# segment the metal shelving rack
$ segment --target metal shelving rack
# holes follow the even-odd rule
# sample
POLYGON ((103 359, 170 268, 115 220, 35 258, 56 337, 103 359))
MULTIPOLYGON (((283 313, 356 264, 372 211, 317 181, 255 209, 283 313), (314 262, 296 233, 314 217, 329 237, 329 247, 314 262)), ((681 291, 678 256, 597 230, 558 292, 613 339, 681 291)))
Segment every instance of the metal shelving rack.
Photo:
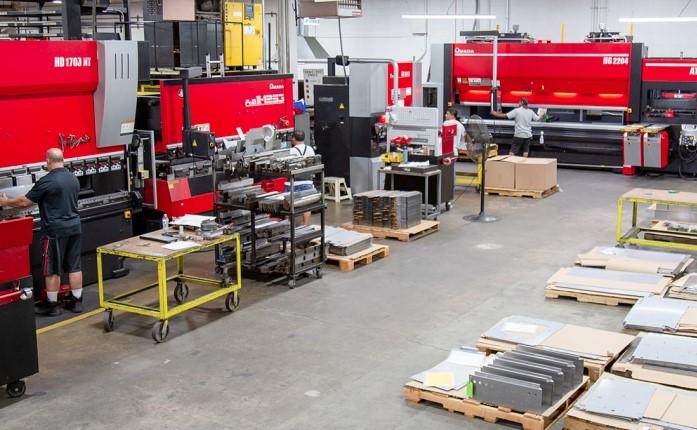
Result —
POLYGON ((320 185, 324 183, 324 166, 322 164, 284 172, 258 174, 252 175, 258 179, 276 178, 287 177, 290 183, 290 210, 268 211, 250 207, 244 204, 233 204, 216 201, 215 206, 215 213, 217 217, 220 209, 238 209, 250 211, 250 219, 251 251, 252 255, 251 263, 243 265, 247 272, 258 273, 257 267, 256 226, 256 214, 268 214, 278 216, 285 216, 289 218, 290 226, 289 239, 283 239, 283 252, 288 253, 289 262, 288 267, 288 272, 270 282, 278 282, 287 280, 289 287, 294 288, 299 277, 307 272, 313 272, 317 278, 321 278, 321 267, 326 259, 325 228, 325 215, 326 209, 324 187, 320 185), (312 240, 320 239, 320 261, 303 267, 299 269, 296 263, 296 253, 298 241, 296 241, 296 216, 309 211, 320 211, 320 228, 315 235, 303 236, 302 243, 306 243, 312 240), (319 174, 320 194, 320 202, 297 208, 295 206, 295 183, 298 177, 312 175, 314 179, 319 174))

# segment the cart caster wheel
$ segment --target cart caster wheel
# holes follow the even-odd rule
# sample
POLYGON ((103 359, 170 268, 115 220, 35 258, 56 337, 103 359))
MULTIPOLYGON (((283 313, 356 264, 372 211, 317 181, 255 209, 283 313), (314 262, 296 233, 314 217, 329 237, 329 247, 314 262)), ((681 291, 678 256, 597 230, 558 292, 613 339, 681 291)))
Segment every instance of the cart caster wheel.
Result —
POLYGON ((446 211, 450 211, 451 210, 453 206, 452 203, 448 202, 449 203, 446 203, 445 207, 446 211))
POLYGON ((17 381, 10 383, 8 383, 6 387, 6 392, 10 398, 16 398, 20 397, 24 395, 26 391, 26 386, 25 382, 20 380, 21 381, 17 381))
POLYGON ((223 270, 221 266, 216 266, 215 269, 215 273, 219 275, 223 273, 223 270))
POLYGON ((290 289, 294 289, 296 286, 296 281, 295 279, 291 279, 288 281, 288 285, 290 289))
POLYGON ((169 333, 169 325, 167 320, 159 321, 153 325, 152 331, 151 333, 153 338, 157 343, 161 343, 165 341, 169 333))
POLYGON ((174 298, 178 305, 179 304, 183 303, 187 298, 189 294, 189 288, 187 284, 185 283, 177 283, 177 284, 174 290, 174 298))
POLYGON ((114 329, 114 320, 113 311, 105 311, 104 316, 103 327, 105 332, 112 332, 114 329))
POLYGON ((225 301, 225 305, 226 309, 230 312, 233 312, 239 308, 240 302, 240 298, 239 293, 235 291, 236 292, 229 293, 226 297, 225 301))
POLYGON ((321 268, 317 268, 315 269, 314 270, 314 274, 317 279, 321 279, 323 275, 322 276, 322 272, 321 268))

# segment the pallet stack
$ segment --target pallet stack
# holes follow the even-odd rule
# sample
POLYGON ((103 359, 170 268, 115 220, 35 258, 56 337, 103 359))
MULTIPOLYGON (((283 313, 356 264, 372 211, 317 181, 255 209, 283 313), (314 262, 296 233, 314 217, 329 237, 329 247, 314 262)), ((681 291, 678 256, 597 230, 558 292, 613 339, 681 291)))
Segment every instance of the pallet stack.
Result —
POLYGON ((395 229, 406 229, 421 223, 421 208, 422 200, 421 193, 417 191, 389 191, 375 190, 354 195, 353 220, 353 225, 363 225, 395 229))

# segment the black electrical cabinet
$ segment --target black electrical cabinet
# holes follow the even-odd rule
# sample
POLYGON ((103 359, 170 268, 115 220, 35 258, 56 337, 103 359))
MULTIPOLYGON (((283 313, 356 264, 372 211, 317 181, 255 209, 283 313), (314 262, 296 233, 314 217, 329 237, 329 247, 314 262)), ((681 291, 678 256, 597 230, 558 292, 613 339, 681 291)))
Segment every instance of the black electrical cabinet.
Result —
POLYGON ((351 130, 349 114, 349 87, 345 85, 327 85, 323 84, 314 86, 315 108, 314 135, 317 152, 322 155, 322 161, 325 167, 325 175, 346 178, 350 178, 351 136, 351 130))
MULTIPOLYGON (((24 394, 25 386, 23 379, 32 375, 38 373, 38 356, 35 317, 33 301, 31 298, 19 299, 18 297, 8 300, 4 299, 13 294, 12 285, 0 285, 0 364, 0 386, 6 385, 7 394, 12 397, 19 397, 24 394)), ((30 279, 27 285, 31 285, 30 279)))

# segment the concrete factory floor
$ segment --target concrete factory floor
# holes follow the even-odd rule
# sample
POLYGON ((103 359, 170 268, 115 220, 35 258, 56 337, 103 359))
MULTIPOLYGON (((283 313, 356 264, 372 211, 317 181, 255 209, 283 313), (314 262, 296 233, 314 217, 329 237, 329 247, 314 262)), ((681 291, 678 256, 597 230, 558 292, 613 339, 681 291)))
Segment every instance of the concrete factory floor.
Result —
MULTIPOLYGON (((517 313, 619 332, 628 308, 583 304, 565 300, 544 300, 543 291, 546 279, 559 268, 573 264, 576 253, 600 244, 614 243, 616 199, 623 191, 640 186, 694 191, 694 183, 672 178, 630 178, 606 172, 559 170, 559 180, 563 191, 543 200, 489 197, 489 211, 502 219, 491 225, 467 224, 461 217, 477 210, 478 198, 473 190, 461 191, 452 212, 442 215, 440 232, 408 244, 389 240, 390 257, 346 274, 328 267, 323 278, 293 290, 280 286, 269 287, 251 282, 244 283, 241 308, 234 314, 222 313, 223 300, 174 318, 167 343, 157 345, 150 338, 152 320, 131 315, 117 315, 115 333, 103 333, 101 314, 39 336, 41 373, 29 379, 26 397, 12 401, 0 395, 0 425, 4 430, 33 428, 110 429, 424 429, 495 428, 492 424, 450 413, 436 406, 407 404, 403 399, 402 386, 411 375, 442 361, 451 348, 474 343, 480 334, 503 317, 517 313)), ((350 219, 350 205, 329 205, 329 225, 350 219)), ((113 281, 112 286, 132 286, 151 273, 132 263, 134 271, 128 278, 113 281)), ((208 270, 211 254, 196 255, 192 264, 200 274, 208 270)))

